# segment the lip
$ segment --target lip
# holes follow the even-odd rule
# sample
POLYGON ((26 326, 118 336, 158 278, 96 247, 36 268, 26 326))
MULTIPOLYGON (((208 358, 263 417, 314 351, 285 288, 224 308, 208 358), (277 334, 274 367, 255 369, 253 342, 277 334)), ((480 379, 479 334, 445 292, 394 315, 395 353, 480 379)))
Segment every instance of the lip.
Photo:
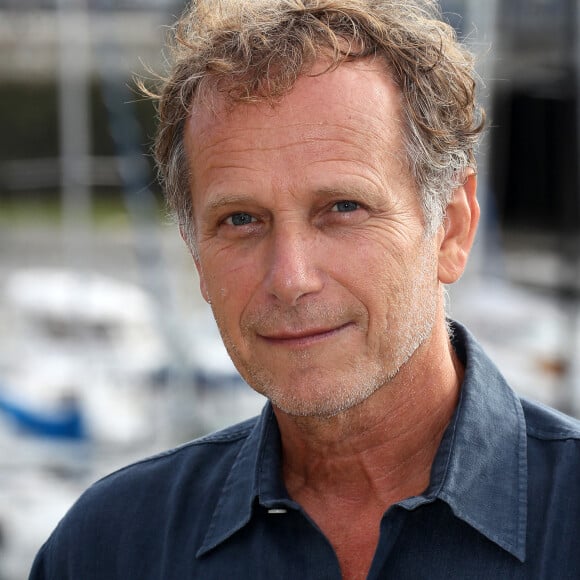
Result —
POLYGON ((259 335, 261 339, 271 344, 289 347, 295 346, 296 347, 306 346, 334 337, 353 324, 350 322, 337 327, 329 328, 317 328, 305 329, 297 331, 282 331, 264 335, 259 335))

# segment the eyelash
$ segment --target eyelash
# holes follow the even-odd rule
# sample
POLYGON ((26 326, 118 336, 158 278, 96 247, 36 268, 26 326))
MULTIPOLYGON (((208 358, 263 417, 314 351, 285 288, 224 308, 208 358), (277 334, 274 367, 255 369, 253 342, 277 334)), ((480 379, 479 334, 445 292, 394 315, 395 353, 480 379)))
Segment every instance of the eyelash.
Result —
MULTIPOLYGON (((236 212, 226 217, 223 222, 226 225, 231 226, 236 228, 241 227, 248 226, 257 222, 257 218, 246 212, 236 212), (236 218, 240 218, 242 220, 235 224, 236 218)), ((341 200, 331 205, 331 212, 336 213, 351 213, 357 210, 361 209, 361 205, 357 202, 350 200, 341 200), (342 205, 343 210, 339 209, 342 205)))
POLYGON ((224 221, 225 224, 237 227, 248 225, 255 222, 256 218, 249 214, 245 212, 237 212, 227 217, 224 221), (239 224, 234 223, 235 217, 242 217, 250 219, 247 221, 244 219, 243 223, 237 223, 239 224))

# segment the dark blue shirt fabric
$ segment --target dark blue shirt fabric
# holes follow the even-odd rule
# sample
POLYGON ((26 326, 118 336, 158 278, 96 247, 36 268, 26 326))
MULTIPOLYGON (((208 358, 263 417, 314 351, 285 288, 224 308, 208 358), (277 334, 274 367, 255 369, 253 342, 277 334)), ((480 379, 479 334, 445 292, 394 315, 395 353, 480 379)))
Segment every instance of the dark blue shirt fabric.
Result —
MULTIPOLYGON (((305 512, 288 495, 281 477, 280 435, 271 407, 267 404, 261 416, 117 471, 90 487, 67 514, 37 556, 30 578, 57 580, 317 579, 340 579, 339 564, 330 544, 305 512)), ((380 539, 368 578, 399 579, 580 579, 580 423, 546 407, 523 400, 516 396, 470 334, 461 325, 455 325, 454 346, 467 367, 459 405, 442 441, 432 468, 430 485, 423 495, 406 499, 388 509, 381 520, 380 539)))

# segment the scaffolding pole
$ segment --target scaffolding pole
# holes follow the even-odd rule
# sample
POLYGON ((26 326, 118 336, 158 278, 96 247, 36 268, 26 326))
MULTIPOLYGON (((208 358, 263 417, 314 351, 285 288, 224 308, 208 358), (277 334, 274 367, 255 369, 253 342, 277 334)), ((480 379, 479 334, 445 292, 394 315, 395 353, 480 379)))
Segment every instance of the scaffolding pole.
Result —
POLYGON ((92 218, 90 147, 91 138, 90 121, 90 65, 89 26, 86 0, 57 0, 57 16, 59 40, 59 82, 58 86, 61 182, 62 240, 64 257, 73 267, 82 267, 86 264, 89 247, 92 218))

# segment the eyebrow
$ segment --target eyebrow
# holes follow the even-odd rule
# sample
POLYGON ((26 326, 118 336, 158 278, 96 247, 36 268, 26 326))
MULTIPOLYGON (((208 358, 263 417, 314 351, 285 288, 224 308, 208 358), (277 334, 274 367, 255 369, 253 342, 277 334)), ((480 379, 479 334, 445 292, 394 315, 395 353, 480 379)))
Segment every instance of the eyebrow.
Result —
POLYGON ((203 213, 205 215, 210 215, 217 212, 223 208, 235 205, 241 205, 255 203, 255 201, 251 196, 243 194, 224 194, 209 201, 205 207, 203 213))
POLYGON ((320 198, 340 198, 346 201, 352 198, 369 203, 376 202, 381 193, 373 189, 360 187, 352 184, 347 184, 345 185, 340 185, 335 187, 329 186, 318 188, 315 193, 320 198))
MULTIPOLYGON (((328 186, 319 187, 314 191, 314 195, 318 198, 322 199, 329 198, 334 198, 347 201, 352 198, 369 204, 376 203, 380 193, 376 191, 351 184, 346 185, 328 186)), ((203 216, 209 216, 218 213, 225 207, 251 205, 256 203, 256 199, 248 194, 225 194, 217 194, 214 199, 210 199, 203 210, 203 216)))

